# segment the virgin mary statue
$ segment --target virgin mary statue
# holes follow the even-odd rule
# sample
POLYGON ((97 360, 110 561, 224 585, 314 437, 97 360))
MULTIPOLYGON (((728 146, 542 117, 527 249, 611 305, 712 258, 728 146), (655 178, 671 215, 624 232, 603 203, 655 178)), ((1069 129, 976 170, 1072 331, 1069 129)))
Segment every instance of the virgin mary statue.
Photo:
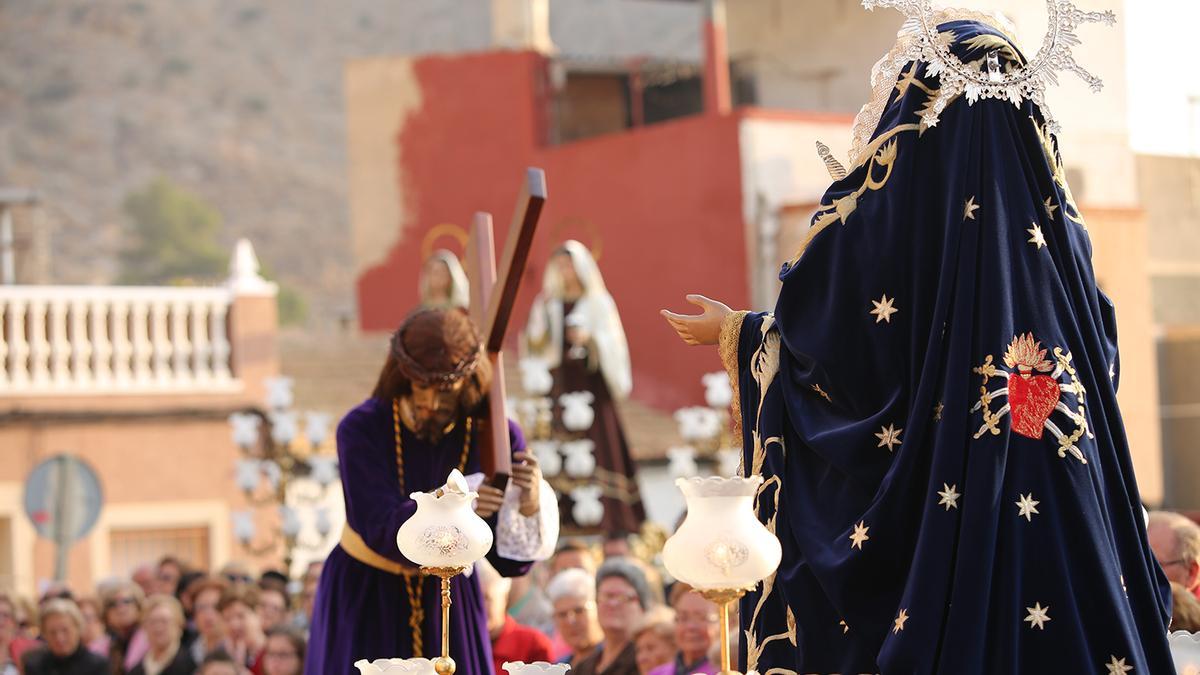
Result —
POLYGON ((756 507, 784 545, 779 572, 742 600, 743 655, 748 667, 766 673, 1117 674, 1154 675, 1174 672, 1167 644, 1169 589, 1148 545, 1141 503, 1116 395, 1120 374, 1114 307, 1096 285, 1087 226, 1073 199, 1040 89, 1047 67, 1070 65, 1075 25, 1108 16, 1078 11, 1062 0, 1051 1, 1052 39, 1031 64, 999 21, 973 14, 932 12, 927 2, 867 0, 912 12, 899 43, 875 72, 876 96, 859 118, 850 169, 829 187, 801 249, 781 271, 782 288, 773 313, 732 312, 722 304, 693 295, 705 314, 667 317, 689 343, 715 344, 739 392, 746 472, 765 478, 756 507))
POLYGON ((561 406, 564 395, 585 394, 594 410, 595 420, 585 432, 573 431, 564 427, 562 414, 555 415, 555 430, 567 454, 564 473, 547 478, 560 496, 560 512, 565 530, 573 533, 636 532, 645 518, 629 448, 615 403, 628 397, 633 385, 628 345, 617 307, 589 250, 578 241, 568 240, 552 254, 544 274, 543 289, 534 302, 524 335, 525 356, 544 360, 553 377, 552 397, 561 406))

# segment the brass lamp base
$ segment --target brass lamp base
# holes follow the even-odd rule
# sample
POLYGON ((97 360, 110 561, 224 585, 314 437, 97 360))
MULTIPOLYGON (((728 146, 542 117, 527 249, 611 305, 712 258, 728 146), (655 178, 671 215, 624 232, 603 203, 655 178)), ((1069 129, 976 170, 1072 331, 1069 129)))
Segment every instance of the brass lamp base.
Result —
POLYGON ((744 588, 736 589, 697 589, 698 593, 706 599, 718 605, 720 620, 721 660, 721 669, 718 675, 742 675, 737 671, 733 670, 731 666, 731 657, 729 649, 729 608, 731 604, 738 601, 750 589, 744 588))
POLYGON ((451 604, 450 585, 451 578, 466 571, 467 567, 421 567, 422 573, 439 577, 441 582, 442 639, 441 646, 441 656, 433 659, 434 669, 437 675, 453 675, 457 669, 454 661, 449 655, 449 612, 451 604))

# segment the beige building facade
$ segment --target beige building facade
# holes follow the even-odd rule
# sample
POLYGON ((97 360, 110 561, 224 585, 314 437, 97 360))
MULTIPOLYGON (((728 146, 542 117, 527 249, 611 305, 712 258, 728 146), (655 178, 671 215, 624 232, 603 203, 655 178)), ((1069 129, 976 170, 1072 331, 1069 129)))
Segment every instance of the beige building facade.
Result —
MULTIPOLYGON (((82 461, 99 476, 104 501, 95 527, 69 551, 66 580, 78 592, 90 592, 96 583, 112 576, 127 576, 136 566, 170 554, 200 568, 214 569, 233 558, 246 559, 231 532, 232 513, 249 506, 233 480, 238 451, 231 438, 229 414, 262 407, 265 379, 278 375, 276 288, 245 267, 246 257, 236 256, 232 278, 221 288, 76 287, 19 285, 0 287, 0 480, 0 588, 32 596, 55 572, 55 544, 38 536, 24 509, 25 483, 31 471, 43 461, 65 453, 82 461)), ((273 555, 251 563, 271 562, 273 555)))

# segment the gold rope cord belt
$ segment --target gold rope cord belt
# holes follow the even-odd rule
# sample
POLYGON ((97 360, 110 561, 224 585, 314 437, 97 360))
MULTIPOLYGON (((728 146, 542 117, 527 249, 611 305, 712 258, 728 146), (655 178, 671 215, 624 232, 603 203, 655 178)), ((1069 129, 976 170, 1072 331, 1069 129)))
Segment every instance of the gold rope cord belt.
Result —
MULTIPOLYGON (((422 600, 422 587, 425 576, 421 570, 403 565, 380 554, 369 547, 358 533, 347 524, 343 529, 340 545, 352 558, 373 568, 396 575, 402 576, 410 606, 409 622, 412 638, 412 656, 417 657, 423 653, 422 628, 425 616, 422 600)), ((401 429, 400 402, 398 398, 393 400, 393 421, 398 481, 401 495, 406 495, 401 429)), ((471 445, 473 421, 469 416, 465 423, 464 442, 458 465, 459 472, 465 471, 471 445)))

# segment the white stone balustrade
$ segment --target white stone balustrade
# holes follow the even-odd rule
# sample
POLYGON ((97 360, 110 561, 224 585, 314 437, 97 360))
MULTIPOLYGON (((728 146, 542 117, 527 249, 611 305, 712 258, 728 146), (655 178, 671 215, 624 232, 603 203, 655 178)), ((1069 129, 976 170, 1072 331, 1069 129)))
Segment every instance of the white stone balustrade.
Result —
POLYGON ((230 288, 0 286, 0 395, 229 391, 237 386, 231 371, 228 317, 234 295, 230 288))

